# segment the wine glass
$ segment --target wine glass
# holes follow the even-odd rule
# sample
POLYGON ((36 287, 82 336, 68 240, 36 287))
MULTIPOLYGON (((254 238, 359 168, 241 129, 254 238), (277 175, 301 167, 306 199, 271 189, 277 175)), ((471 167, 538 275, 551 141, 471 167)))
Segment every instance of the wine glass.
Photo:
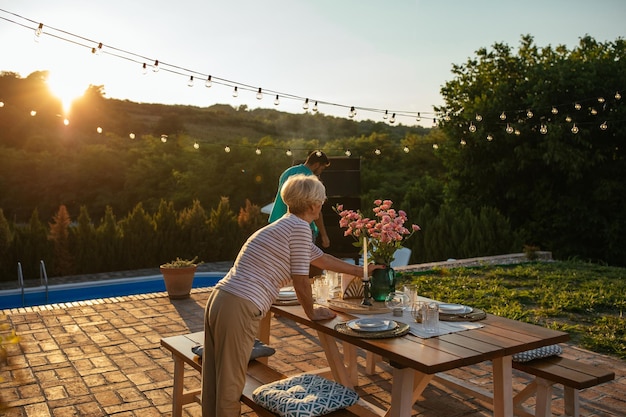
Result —
POLYGON ((385 300, 385 306, 392 311, 394 316, 402 316, 405 309, 410 306, 410 297, 405 293, 401 291, 396 291, 389 293, 385 300))

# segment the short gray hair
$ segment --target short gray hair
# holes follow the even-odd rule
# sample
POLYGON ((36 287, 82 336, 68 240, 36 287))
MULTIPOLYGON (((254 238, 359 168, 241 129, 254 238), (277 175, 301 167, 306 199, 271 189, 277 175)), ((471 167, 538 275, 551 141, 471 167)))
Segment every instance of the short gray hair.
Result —
POLYGON ((322 183, 316 176, 312 175, 297 174, 288 178, 282 187, 280 195, 283 200, 288 207, 290 212, 296 214, 302 214, 312 205, 316 203, 323 203, 326 198, 326 192, 325 187, 322 183))

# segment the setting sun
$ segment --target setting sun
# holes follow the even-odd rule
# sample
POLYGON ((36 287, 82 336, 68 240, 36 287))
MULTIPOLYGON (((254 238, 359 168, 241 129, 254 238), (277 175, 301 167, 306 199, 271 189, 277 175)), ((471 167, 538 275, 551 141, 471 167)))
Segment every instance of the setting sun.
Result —
POLYGON ((65 115, 69 114, 71 108, 72 102, 83 95, 89 86, 89 83, 79 79, 73 74, 67 72, 51 71, 48 78, 47 83, 51 93, 62 101, 63 109, 65 115))

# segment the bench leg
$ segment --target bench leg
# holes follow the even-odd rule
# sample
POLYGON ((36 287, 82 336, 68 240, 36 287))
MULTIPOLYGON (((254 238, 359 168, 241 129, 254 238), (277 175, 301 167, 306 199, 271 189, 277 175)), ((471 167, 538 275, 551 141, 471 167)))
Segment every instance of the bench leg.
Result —
POLYGON ((551 408, 552 392, 552 388, 553 382, 537 377, 536 380, 537 388, 536 392, 536 396, 535 417, 551 417, 551 408))
POLYGON ((564 411, 566 416, 573 417, 579 417, 580 410, 579 407, 579 391, 571 387, 564 386, 564 411))

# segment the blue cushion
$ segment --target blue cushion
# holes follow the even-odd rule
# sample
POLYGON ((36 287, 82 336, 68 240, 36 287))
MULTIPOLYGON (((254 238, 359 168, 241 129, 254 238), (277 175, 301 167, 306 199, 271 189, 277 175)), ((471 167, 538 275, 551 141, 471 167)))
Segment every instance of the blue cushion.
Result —
POLYGON ((325 415, 333 411, 355 405, 359 398, 355 391, 340 384, 317 375, 309 374, 301 374, 258 387, 253 393, 252 398, 256 403, 273 412, 283 417, 312 417, 325 415))

